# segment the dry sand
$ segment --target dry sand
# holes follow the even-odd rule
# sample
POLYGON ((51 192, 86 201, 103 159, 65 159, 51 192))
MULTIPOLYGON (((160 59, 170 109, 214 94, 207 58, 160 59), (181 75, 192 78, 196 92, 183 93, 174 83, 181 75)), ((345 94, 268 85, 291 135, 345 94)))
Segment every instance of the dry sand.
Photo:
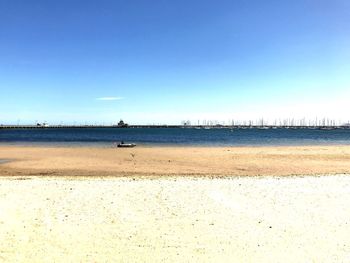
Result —
POLYGON ((242 177, 224 178, 166 177, 155 179, 137 179, 116 177, 73 179, 58 177, 30 177, 25 180, 12 177, 4 177, 0 179, 0 261, 7 262, 255 262, 263 263, 282 262, 350 262, 350 176, 333 176, 319 177, 242 177))
POLYGON ((0 158, 13 161, 0 164, 0 262, 216 262, 350 262, 350 176, 336 174, 350 172, 350 146, 210 148, 140 148, 130 149, 0 146, 0 158), (309 176, 324 173, 333 175, 324 176, 309 176), (293 174, 303 174, 308 176, 287 176, 293 174))
POLYGON ((11 159, 15 161, 0 165, 0 175, 64 175, 100 176, 107 175, 119 176, 126 175, 175 175, 179 174, 186 175, 214 175, 218 176, 233 175, 276 175, 331 174, 350 173, 350 146, 311 146, 289 147, 171 147, 139 147, 131 149, 80 147, 36 147, 0 146, 0 159, 11 159))

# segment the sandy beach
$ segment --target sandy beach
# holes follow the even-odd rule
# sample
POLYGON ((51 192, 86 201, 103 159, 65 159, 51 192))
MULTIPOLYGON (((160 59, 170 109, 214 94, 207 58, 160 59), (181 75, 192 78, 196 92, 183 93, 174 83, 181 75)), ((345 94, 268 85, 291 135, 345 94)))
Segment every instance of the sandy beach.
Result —
POLYGON ((138 147, 130 149, 91 147, 64 147, 0 146, 0 159, 13 161, 0 165, 0 173, 4 176, 52 175, 61 176, 124 176, 141 175, 150 176, 179 175, 228 176, 250 176, 273 175, 281 176, 288 175, 309 175, 350 173, 350 146, 309 146, 287 147, 138 147))
POLYGON ((334 175, 318 177, 238 177, 224 178, 166 177, 155 179, 142 179, 114 177, 98 178, 70 179, 59 177, 30 177, 26 178, 4 177, 0 179, 0 261, 5 262, 269 262, 349 262, 350 258, 350 208, 348 204, 350 199, 350 176, 339 176, 334 175))
POLYGON ((350 209, 348 205, 350 198, 350 146, 258 147, 215 148, 197 147, 164 147, 124 149, 76 147, 56 147, 0 146, 0 159, 7 161, 0 164, 0 261, 9 262, 264 262, 348 262, 350 258, 350 209))

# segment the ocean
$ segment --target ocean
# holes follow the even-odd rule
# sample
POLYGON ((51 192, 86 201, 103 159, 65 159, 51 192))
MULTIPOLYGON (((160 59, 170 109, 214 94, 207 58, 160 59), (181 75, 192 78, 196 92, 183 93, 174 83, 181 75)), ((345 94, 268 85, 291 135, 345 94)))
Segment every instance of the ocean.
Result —
POLYGON ((96 145, 107 146, 120 141, 136 143, 139 145, 151 146, 149 145, 196 146, 254 146, 283 145, 287 146, 302 145, 327 145, 350 144, 350 129, 336 129, 332 130, 312 129, 239 129, 220 128, 206 129, 184 128, 79 128, 52 128, 48 129, 0 129, 0 144, 34 145, 96 145))

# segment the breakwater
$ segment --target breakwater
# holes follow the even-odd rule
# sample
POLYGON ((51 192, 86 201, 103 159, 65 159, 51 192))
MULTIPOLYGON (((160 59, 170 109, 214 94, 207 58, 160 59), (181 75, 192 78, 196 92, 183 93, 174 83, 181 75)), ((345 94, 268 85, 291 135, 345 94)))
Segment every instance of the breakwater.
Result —
POLYGON ((200 125, 129 125, 125 126, 111 125, 49 125, 45 126, 31 125, 0 125, 0 129, 72 129, 95 128, 97 129, 102 128, 116 128, 120 129, 131 128, 181 128, 204 129, 220 129, 224 128, 229 129, 322 129, 326 130, 339 129, 350 129, 350 126, 290 126, 260 125, 200 125))

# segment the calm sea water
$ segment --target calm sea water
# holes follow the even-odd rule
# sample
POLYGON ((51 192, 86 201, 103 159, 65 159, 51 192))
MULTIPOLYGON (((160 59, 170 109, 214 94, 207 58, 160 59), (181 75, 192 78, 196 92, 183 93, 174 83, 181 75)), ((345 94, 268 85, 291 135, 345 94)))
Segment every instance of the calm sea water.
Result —
POLYGON ((59 129, 0 130, 0 144, 33 144, 38 145, 42 144, 65 145, 111 145, 115 142, 123 141, 128 142, 133 142, 144 145, 172 145, 237 146, 272 145, 318 145, 341 144, 350 144, 350 130, 322 130, 300 129, 269 129, 265 130, 255 129, 210 129, 174 128, 131 128, 127 129, 103 128, 64 129, 59 129))

